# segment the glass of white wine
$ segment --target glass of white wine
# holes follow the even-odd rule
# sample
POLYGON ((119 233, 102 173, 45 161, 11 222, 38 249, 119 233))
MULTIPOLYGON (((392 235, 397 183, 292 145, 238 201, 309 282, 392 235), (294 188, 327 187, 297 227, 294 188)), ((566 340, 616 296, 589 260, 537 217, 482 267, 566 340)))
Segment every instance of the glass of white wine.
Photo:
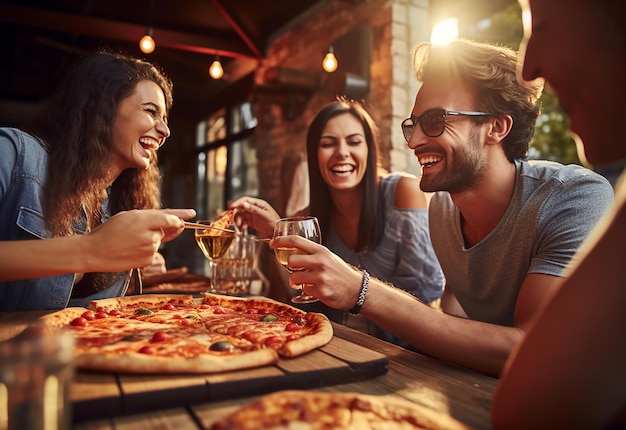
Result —
POLYGON ((207 259, 209 263, 211 273, 210 280, 210 293, 217 293, 217 281, 216 277, 217 273, 217 265, 220 258, 222 257, 233 241, 235 237, 234 225, 230 225, 225 228, 217 228, 211 226, 212 222, 208 220, 202 220, 194 222, 197 224, 203 224, 207 225, 207 229, 195 229, 195 238, 198 245, 207 259))
MULTIPOLYGON (((321 243, 321 232, 317 218, 309 216, 307 217, 291 217, 279 219, 275 224, 274 237, 290 235, 299 235, 317 243, 321 243)), ((275 248, 275 254, 278 261, 285 269, 291 273, 298 270, 304 270, 300 268, 290 267, 288 263, 289 256, 295 254, 306 254, 298 248, 275 248)), ((301 293, 290 300, 294 303, 309 303, 318 301, 318 299, 312 296, 306 295, 300 284, 301 293)))

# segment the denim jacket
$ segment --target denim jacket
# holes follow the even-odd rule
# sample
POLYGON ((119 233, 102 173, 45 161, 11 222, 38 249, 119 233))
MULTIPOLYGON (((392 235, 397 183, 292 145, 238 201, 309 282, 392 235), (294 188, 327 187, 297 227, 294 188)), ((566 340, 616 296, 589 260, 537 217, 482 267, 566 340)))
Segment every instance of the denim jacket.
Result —
MULTIPOLYGON (((41 142, 32 136, 20 130, 12 128, 0 128, 0 247, 2 241, 42 239, 52 237, 45 227, 41 202, 46 175, 48 154, 41 142)), ((92 299, 120 296, 126 292, 129 282, 129 273, 124 273, 104 289, 93 295, 77 301, 70 300, 76 274, 71 274, 35 279, 5 282, 0 282, 0 311, 37 310, 49 310, 60 309, 70 305, 82 306, 92 299)), ((80 234, 85 232, 86 222, 74 226, 75 233, 80 234)))

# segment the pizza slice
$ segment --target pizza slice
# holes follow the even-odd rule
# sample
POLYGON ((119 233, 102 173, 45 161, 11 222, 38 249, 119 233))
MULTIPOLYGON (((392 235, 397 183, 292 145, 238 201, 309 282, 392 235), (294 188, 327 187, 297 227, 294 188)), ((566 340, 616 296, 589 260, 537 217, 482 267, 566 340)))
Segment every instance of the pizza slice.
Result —
POLYGON ((213 423, 211 430, 290 429, 341 429, 348 430, 393 429, 470 430, 468 427, 451 417, 423 406, 400 399, 355 393, 285 390, 263 396, 245 405, 231 414, 213 423))
POLYGON ((233 222, 235 214, 235 209, 231 209, 223 213, 219 219, 212 223, 211 222, 211 226, 215 229, 229 230, 231 225, 233 222))

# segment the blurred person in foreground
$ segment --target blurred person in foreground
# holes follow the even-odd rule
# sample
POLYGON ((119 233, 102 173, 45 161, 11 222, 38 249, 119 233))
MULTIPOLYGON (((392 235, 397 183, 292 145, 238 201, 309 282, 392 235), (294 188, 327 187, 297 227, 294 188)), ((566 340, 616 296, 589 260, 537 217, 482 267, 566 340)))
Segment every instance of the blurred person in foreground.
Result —
MULTIPOLYGON (((419 180, 415 176, 397 172, 389 173, 380 167, 377 125, 360 102, 342 99, 324 106, 314 118, 307 132, 307 152, 310 193, 310 204, 301 214, 315 216, 319 219, 323 244, 347 262, 360 268, 429 304, 438 301, 442 293, 443 277, 429 237, 427 197, 419 188, 419 180)), ((253 227, 262 237, 271 237, 278 214, 265 200, 244 197, 231 204, 238 209, 237 216, 240 222, 253 227)), ((358 327, 360 321, 352 321, 349 311, 332 309, 322 303, 313 303, 300 306, 305 310, 325 313, 333 321, 358 327)), ((360 328, 375 336, 405 347, 410 346, 366 320, 360 328)))
POLYGON ((0 128, 0 240, 2 244, 2 265, 22 267, 21 257, 31 265, 32 269, 4 274, 15 269, 2 270, 5 281, 0 283, 0 311, 61 309, 69 305, 81 306, 93 299, 121 296, 140 283, 138 276, 133 276, 135 283, 131 285, 132 268, 149 266, 161 242, 176 237, 182 230, 182 219, 196 215, 194 210, 155 210, 160 206, 159 177, 156 152, 171 134, 167 122, 172 102, 172 85, 170 80, 151 63, 117 54, 99 53, 84 58, 60 83, 31 132, 10 128, 0 128), (32 253, 26 259, 24 252, 32 253))
POLYGON ((492 375, 499 375, 512 349, 522 338, 534 316, 554 290, 575 252, 613 200, 613 189, 605 178, 581 166, 565 166, 554 162, 525 160, 539 110, 537 101, 542 89, 541 84, 522 85, 516 78, 518 59, 516 52, 504 47, 461 40, 442 46, 423 43, 416 47, 414 55, 417 78, 422 84, 417 94, 411 117, 402 122, 403 134, 422 167, 421 190, 434 193, 429 208, 430 237, 445 277, 445 288, 441 303, 442 312, 425 305, 401 290, 367 276, 344 262, 325 248, 293 236, 276 238, 271 247, 297 247, 310 255, 292 255, 288 264, 306 269, 290 274, 292 284, 306 284, 305 291, 332 307, 362 313, 373 322, 426 354, 492 375))
MULTIPOLYGON (((626 428, 626 311, 626 177, 623 173, 616 187, 615 202, 581 248, 574 264, 555 288, 555 293, 508 362, 494 398, 492 414, 494 426, 499 429, 545 429, 569 428, 574 429, 626 428)), ((528 80, 542 77, 554 88, 564 109, 568 112, 578 145, 580 158, 597 167, 625 166, 626 160, 626 146, 620 127, 624 119, 623 108, 626 97, 626 3, 621 0, 520 0, 525 17, 533 20, 525 19, 525 39, 521 51, 525 53, 521 78, 528 80)))

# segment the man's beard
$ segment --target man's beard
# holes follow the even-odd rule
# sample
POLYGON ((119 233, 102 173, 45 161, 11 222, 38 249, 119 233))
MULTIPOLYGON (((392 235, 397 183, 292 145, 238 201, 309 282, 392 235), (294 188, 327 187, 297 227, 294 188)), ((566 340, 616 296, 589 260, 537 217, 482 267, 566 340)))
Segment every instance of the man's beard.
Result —
POLYGON ((424 192, 448 191, 450 193, 455 193, 462 192, 472 187, 482 175, 485 169, 485 163, 482 152, 478 128, 474 128, 470 135, 466 145, 460 146, 458 150, 446 155, 446 169, 435 175, 431 176, 423 173, 420 184, 421 188, 424 192))

